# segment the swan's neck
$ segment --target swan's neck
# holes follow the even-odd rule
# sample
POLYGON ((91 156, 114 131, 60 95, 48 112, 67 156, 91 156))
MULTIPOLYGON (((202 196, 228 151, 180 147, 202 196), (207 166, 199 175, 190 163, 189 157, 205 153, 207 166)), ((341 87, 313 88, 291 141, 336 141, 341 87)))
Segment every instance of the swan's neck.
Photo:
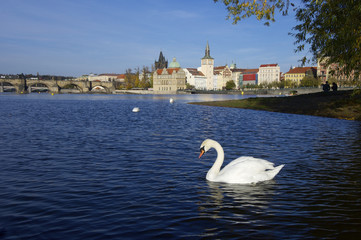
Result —
POLYGON ((218 142, 212 141, 210 145, 210 147, 215 149, 217 152, 217 156, 216 160, 211 168, 208 172, 206 178, 207 180, 211 180, 215 179, 218 175, 219 173, 224 160, 224 152, 222 147, 218 142))

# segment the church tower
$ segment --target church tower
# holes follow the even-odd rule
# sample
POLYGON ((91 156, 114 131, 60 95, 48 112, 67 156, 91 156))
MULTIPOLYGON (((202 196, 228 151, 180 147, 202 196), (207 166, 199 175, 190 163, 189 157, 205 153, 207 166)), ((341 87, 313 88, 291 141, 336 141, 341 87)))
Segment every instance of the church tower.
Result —
POLYGON ((205 51, 205 55, 201 60, 201 69, 202 73, 206 76, 207 80, 206 81, 206 86, 207 90, 213 90, 213 78, 214 72, 213 74, 214 66, 214 60, 210 55, 210 50, 209 45, 207 40, 207 43, 205 51))
POLYGON ((166 61, 165 56, 164 58, 163 54, 161 50, 160 53, 158 61, 155 61, 155 69, 160 69, 167 68, 168 66, 168 61, 166 61))

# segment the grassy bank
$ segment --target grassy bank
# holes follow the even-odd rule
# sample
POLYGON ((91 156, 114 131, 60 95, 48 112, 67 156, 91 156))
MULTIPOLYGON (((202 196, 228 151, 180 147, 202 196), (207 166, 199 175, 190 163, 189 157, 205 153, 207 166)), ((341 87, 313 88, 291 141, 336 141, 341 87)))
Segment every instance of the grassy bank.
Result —
POLYGON ((344 119, 361 121, 361 94, 355 94, 353 90, 349 91, 343 91, 324 93, 323 92, 285 97, 261 97, 238 100, 217 101, 211 102, 202 102, 190 103, 192 104, 223 107, 229 107, 277 112, 297 114, 309 115, 344 119))

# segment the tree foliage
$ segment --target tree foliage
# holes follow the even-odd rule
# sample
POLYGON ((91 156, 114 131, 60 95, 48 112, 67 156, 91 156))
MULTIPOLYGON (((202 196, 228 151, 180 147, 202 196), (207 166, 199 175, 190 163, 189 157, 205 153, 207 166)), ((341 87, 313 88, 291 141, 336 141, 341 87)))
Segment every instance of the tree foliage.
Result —
POLYGON ((129 89, 136 88, 148 88, 152 87, 152 74, 150 74, 149 67, 143 66, 142 70, 141 72, 139 68, 135 68, 133 73, 133 69, 126 69, 125 78, 123 87, 129 90, 129 89))
POLYGON ((236 86, 236 85, 233 80, 230 80, 226 82, 226 88, 225 86, 226 90, 231 90, 235 88, 236 86))
POLYGON ((214 0, 214 2, 219 2, 219 1, 223 2, 226 6, 228 13, 227 19, 232 19, 234 24, 241 20, 249 17, 254 16, 259 20, 265 21, 265 25, 269 25, 269 21, 274 22, 275 20, 274 16, 276 11, 282 12, 282 14, 287 15, 289 7, 290 0, 214 0))
MULTIPOLYGON (((131 70, 130 68, 126 70, 125 77, 125 87, 126 89, 130 89, 135 87, 135 84, 137 80, 136 77, 137 79, 136 73, 135 75, 132 71, 132 68, 131 70)), ((138 78, 139 80, 139 77, 138 78)))
POLYGON ((300 87, 316 87, 320 86, 321 82, 319 79, 315 78, 312 76, 305 76, 300 82, 300 87))
POLYGON ((301 52, 309 49, 312 54, 312 60, 305 57, 301 60, 303 64, 311 61, 315 62, 318 59, 322 60, 328 66, 334 63, 338 64, 338 68, 335 72, 359 80, 361 69, 361 0, 302 0, 298 1, 294 0, 213 0, 216 2, 222 2, 226 5, 228 12, 228 19, 232 18, 234 24, 241 20, 252 16, 256 16, 258 20, 264 21, 268 26, 270 22, 275 22, 275 13, 280 12, 285 15, 294 10, 296 19, 298 23, 290 34, 295 37, 296 52, 301 52))
POLYGON ((195 89, 195 86, 188 83, 186 83, 186 89, 189 90, 195 89))

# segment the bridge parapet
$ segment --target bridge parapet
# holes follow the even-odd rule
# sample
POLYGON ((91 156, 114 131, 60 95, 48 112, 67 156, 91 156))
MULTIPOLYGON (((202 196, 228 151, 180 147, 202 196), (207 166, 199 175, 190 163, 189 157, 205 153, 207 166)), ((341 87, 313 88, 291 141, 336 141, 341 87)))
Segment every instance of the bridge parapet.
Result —
POLYGON ((111 93, 115 92, 115 84, 112 82, 95 82, 83 80, 48 80, 26 79, 20 79, 0 78, 0 86, 2 85, 1 83, 8 83, 15 88, 17 93, 26 93, 29 87, 39 84, 45 85, 48 88, 49 92, 56 93, 60 93, 62 88, 64 89, 67 86, 72 85, 76 87, 82 93, 87 93, 97 86, 101 86, 105 89, 107 93, 111 93))

